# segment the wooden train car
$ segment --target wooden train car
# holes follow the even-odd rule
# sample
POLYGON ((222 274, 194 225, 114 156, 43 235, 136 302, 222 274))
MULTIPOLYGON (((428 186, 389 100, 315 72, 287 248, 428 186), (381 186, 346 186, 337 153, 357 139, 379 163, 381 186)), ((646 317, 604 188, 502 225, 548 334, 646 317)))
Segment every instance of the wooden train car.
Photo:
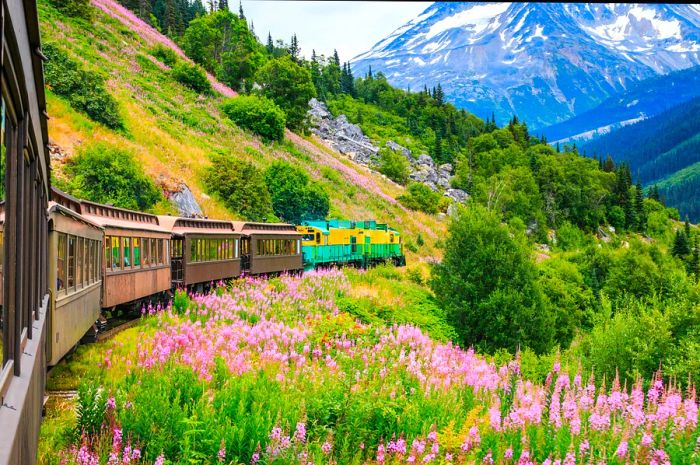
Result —
POLYGON ((162 227, 171 233, 170 252, 172 283, 173 287, 189 286, 237 277, 241 274, 240 244, 241 234, 236 232, 231 222, 214 220, 186 218, 166 216, 158 216, 159 221, 162 227))
POLYGON ((253 275, 270 274, 278 274, 284 272, 297 272, 303 270, 301 247, 301 240, 302 236, 292 224, 272 223, 233 222, 234 229, 242 236, 240 249, 242 271, 253 275))
POLYGON ((381 262, 390 261, 397 265, 405 265, 405 259, 400 233, 384 224, 378 224, 374 221, 354 222, 342 220, 331 220, 327 221, 308 221, 296 227, 303 236, 302 249, 305 270, 313 269, 320 266, 347 265, 366 267, 381 262))
POLYGON ((80 202, 82 215, 90 221, 104 228, 103 255, 103 263, 102 308, 110 308, 170 291, 171 287, 171 279, 169 255, 169 242, 171 233, 159 225, 158 216, 94 203, 84 200, 80 202))
POLYGON ((49 367, 57 364, 65 354, 73 348, 81 338, 94 324, 101 312, 101 292, 102 278, 101 255, 104 233, 103 228, 61 204, 52 202, 49 207, 49 249, 48 264, 49 282, 53 289, 48 321, 47 340, 47 359, 49 367))

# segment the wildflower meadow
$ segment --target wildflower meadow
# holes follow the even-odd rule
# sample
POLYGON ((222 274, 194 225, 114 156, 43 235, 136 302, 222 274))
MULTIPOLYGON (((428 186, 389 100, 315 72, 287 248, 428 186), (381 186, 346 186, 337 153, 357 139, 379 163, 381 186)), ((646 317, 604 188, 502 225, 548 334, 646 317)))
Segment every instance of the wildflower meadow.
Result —
POLYGON ((70 444, 57 453, 57 463, 86 465, 121 464, 419 464, 698 464, 700 457, 697 399, 694 386, 684 391, 657 378, 625 387, 615 380, 596 380, 594 376, 569 371, 555 363, 544 384, 524 379, 517 359, 500 367, 470 350, 432 339, 415 326, 362 324, 335 304, 350 288, 347 272, 325 271, 265 280, 249 278, 217 287, 208 295, 177 294, 167 309, 146 308, 135 350, 102 350, 99 369, 116 374, 100 383, 85 381, 78 392, 77 421, 70 444))

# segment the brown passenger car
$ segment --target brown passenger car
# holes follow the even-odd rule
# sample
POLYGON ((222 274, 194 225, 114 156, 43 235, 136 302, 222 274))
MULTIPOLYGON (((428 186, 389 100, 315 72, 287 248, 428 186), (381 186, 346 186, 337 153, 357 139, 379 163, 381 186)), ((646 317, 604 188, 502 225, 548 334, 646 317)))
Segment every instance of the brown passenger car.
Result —
POLYGON ((157 216, 81 200, 82 215, 87 219, 103 227, 105 232, 103 247, 103 265, 102 308, 109 308, 134 301, 170 290, 171 286, 169 255, 169 246, 170 232, 160 226, 157 216))
POLYGON ((235 232, 231 222, 214 220, 175 217, 167 216, 158 216, 159 221, 162 227, 171 232, 170 258, 173 287, 187 286, 238 277, 241 271, 239 249, 239 244, 241 235, 235 232))
POLYGON ((244 272, 256 275, 265 274, 276 274, 284 272, 294 272, 303 270, 301 247, 302 234, 298 233, 294 225, 278 223, 233 222, 235 231, 241 234, 241 265, 244 272))
MULTIPOLYGON (((49 239, 48 273, 53 301, 49 311, 47 338, 47 355, 48 365, 53 366, 70 350, 93 325, 100 315, 101 287, 102 280, 101 253, 104 235, 103 228, 85 218, 63 205, 52 202, 49 207, 49 239)), ((56 191, 52 195, 56 199, 56 191)))

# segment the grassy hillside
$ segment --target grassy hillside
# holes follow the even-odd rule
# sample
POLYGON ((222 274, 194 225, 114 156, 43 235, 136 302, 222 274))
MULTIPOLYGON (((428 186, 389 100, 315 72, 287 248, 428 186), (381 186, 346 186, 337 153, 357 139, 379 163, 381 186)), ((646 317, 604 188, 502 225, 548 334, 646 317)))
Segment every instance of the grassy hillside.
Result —
MULTIPOLYGON (((202 179, 203 172, 210 164, 209 154, 219 153, 250 162, 263 169, 275 160, 285 160, 306 170, 311 178, 318 181, 331 196, 331 216, 343 218, 372 218, 389 223, 404 233, 408 243, 415 243, 419 233, 425 243, 416 254, 409 252, 409 259, 436 254, 435 242, 445 227, 436 218, 417 212, 410 212, 394 201, 403 188, 346 160, 311 137, 304 137, 288 132, 283 143, 265 144, 257 137, 240 129, 224 117, 219 108, 225 96, 236 95, 233 91, 215 82, 216 94, 209 96, 199 95, 173 80, 168 67, 151 54, 157 44, 175 45, 156 31, 127 14, 119 6, 102 0, 98 3, 114 14, 96 8, 92 22, 63 15, 45 0, 39 2, 43 41, 55 45, 90 72, 104 75, 109 92, 117 101, 126 129, 114 131, 94 122, 71 106, 68 101, 49 91, 50 137, 69 158, 82 146, 107 141, 131 150, 149 177, 168 190, 182 182, 187 183, 207 216, 214 218, 234 218, 235 214, 224 207, 222 202, 207 195, 202 179)), ((65 182, 64 160, 55 159, 53 165, 55 178, 65 182)), ((162 211, 172 207, 160 203, 156 208, 162 211)))

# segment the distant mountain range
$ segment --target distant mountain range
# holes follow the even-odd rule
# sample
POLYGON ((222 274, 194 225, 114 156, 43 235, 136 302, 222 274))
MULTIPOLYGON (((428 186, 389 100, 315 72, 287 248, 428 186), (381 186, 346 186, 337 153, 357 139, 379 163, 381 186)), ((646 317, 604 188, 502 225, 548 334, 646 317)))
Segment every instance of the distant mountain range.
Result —
POLYGON ((544 134, 550 142, 567 142, 571 141, 581 143, 607 133, 620 127, 650 118, 700 95, 700 66, 690 68, 651 78, 632 84, 628 89, 608 98, 599 105, 566 121, 549 127, 543 128, 540 132, 544 134))
POLYGON ((507 3, 435 3, 418 16, 353 60, 353 72, 361 76, 370 68, 384 73, 393 85, 416 90, 441 84, 447 99, 483 118, 495 113, 498 124, 503 124, 515 114, 535 130, 559 123, 593 109, 612 96, 633 88, 639 81, 700 64, 700 5, 507 3))
POLYGON ((669 205, 678 208, 682 216, 688 215, 696 223, 700 218, 700 96, 674 107, 649 119, 615 130, 580 147, 589 155, 601 155, 612 154, 616 162, 625 161, 629 163, 634 177, 639 179, 646 185, 657 184, 669 205))

